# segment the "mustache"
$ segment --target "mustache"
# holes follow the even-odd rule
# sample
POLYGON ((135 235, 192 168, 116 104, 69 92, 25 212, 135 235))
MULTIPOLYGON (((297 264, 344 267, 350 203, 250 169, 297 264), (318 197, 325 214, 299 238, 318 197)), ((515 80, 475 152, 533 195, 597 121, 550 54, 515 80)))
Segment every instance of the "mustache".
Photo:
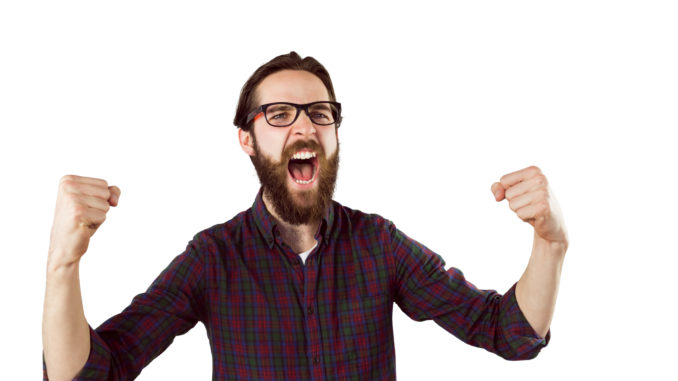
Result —
POLYGON ((322 157, 325 157, 325 152, 323 147, 317 142, 312 140, 306 141, 297 141, 285 148, 281 156, 282 163, 287 163, 295 153, 299 151, 304 149, 308 149, 317 153, 322 157))

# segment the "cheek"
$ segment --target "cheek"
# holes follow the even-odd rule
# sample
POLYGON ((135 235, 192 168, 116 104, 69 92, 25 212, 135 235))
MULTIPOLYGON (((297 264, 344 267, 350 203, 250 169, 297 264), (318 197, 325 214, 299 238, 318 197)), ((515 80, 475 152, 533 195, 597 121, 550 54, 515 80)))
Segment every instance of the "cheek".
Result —
POLYGON ((285 138, 283 134, 278 133, 278 131, 261 131, 260 133, 258 130, 256 137, 257 141, 256 142, 259 149, 266 156, 276 161, 280 161, 281 154, 284 148, 284 144, 285 138))
POLYGON ((334 128, 326 134, 324 134, 322 138, 321 143, 325 151, 327 157, 331 156, 336 152, 338 144, 338 140, 336 130, 334 128))

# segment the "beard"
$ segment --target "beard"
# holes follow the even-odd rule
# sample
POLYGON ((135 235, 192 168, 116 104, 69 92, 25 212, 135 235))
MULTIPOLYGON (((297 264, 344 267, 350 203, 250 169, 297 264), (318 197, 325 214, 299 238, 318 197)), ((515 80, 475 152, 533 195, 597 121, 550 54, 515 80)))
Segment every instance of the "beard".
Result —
POLYGON ((336 184, 339 162, 339 145, 337 142, 337 150, 331 157, 327 158, 323 147, 315 141, 298 141, 288 147, 283 151, 280 162, 276 162, 265 156, 258 147, 254 134, 252 134, 255 155, 250 157, 254 166, 267 199, 272 203, 276 213, 283 221, 292 225, 307 224, 320 219, 330 205, 336 184), (298 190, 292 193, 288 186, 289 169, 288 164, 291 158, 295 153, 304 148, 310 149, 317 153, 318 166, 317 185, 314 189, 298 190))

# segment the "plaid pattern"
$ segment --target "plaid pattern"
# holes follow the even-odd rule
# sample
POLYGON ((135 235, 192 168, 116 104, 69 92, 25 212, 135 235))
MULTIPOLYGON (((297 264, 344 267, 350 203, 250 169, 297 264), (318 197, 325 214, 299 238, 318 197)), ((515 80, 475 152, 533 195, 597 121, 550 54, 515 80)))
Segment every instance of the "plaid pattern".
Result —
POLYGON ((188 332, 199 320, 206 326, 213 357, 213 379, 220 380, 395 380, 395 355, 392 324, 392 310, 394 301, 412 319, 419 321, 431 319, 461 340, 512 360, 533 359, 549 341, 550 333, 543 340, 535 333, 518 307, 515 295, 515 285, 503 296, 492 290, 480 290, 466 280, 457 268, 446 269, 441 257, 396 229, 392 223, 379 216, 350 209, 335 202, 328 209, 315 236, 319 245, 310 253, 305 264, 281 239, 275 221, 265 208, 260 191, 252 207, 225 223, 216 225, 195 235, 183 253, 176 257, 144 293, 135 297, 130 306, 91 332, 91 354, 77 380, 126 380, 135 378, 145 366, 169 346, 175 336, 188 332))

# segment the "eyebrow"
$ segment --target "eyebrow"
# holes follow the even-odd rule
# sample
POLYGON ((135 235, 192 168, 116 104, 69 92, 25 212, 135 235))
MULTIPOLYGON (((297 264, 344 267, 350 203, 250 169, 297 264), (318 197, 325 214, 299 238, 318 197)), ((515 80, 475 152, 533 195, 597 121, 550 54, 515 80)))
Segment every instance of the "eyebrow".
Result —
POLYGON ((311 109, 322 109, 326 110, 331 111, 331 107, 329 107, 329 104, 325 103, 319 103, 321 104, 316 104, 311 106, 311 109))
POLYGON ((295 107, 288 104, 273 104, 268 107, 268 109, 275 111, 276 110, 278 110, 291 109, 295 107))

